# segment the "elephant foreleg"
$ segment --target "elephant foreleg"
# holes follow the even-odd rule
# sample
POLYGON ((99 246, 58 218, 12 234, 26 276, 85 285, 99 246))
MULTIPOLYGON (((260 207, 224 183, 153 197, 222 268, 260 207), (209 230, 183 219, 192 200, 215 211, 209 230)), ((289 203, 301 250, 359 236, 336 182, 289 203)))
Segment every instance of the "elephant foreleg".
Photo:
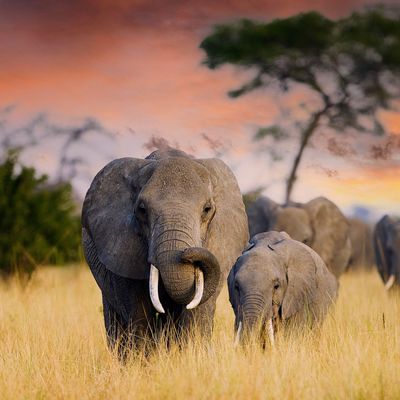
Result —
POLYGON ((190 337, 191 334, 199 334, 201 338, 206 339, 210 339, 212 334, 214 317, 216 306, 216 299, 213 295, 208 301, 191 310, 184 309, 178 319, 177 323, 178 329, 182 336, 190 337))
POLYGON ((124 295, 117 296, 113 296, 113 302, 109 302, 103 293, 103 310, 108 346, 112 351, 116 351, 120 359, 125 359, 127 354, 132 350, 148 350, 154 345, 155 339, 154 335, 156 330, 155 313, 153 312, 147 290, 146 284, 142 282, 135 282, 131 281, 124 290, 117 293, 124 293, 124 295))
POLYGON ((116 351, 120 359, 125 359, 126 355, 126 350, 129 343, 126 343, 127 324, 119 314, 115 310, 111 304, 106 299, 103 294, 103 310, 104 320, 107 338, 107 343, 111 351, 116 351))

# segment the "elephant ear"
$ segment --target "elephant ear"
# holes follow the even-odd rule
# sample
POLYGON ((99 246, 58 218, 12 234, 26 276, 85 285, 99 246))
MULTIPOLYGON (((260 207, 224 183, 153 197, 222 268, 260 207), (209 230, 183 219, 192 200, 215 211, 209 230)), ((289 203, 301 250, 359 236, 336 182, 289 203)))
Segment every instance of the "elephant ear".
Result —
POLYGON ((234 311, 236 318, 238 315, 239 300, 238 296, 237 291, 235 287, 236 263, 230 271, 227 280, 229 296, 229 300, 234 311))
MULTIPOLYGON (((94 179, 85 197, 82 212, 82 226, 92 240, 98 261, 110 271, 122 277, 134 279, 146 279, 149 275, 149 270, 147 262, 147 249, 146 245, 136 231, 136 222, 134 212, 134 208, 137 194, 152 174, 156 161, 145 160, 132 158, 123 158, 112 161, 99 172, 94 179)), ((86 237, 84 244, 88 242, 86 237)))
POLYGON ((349 230, 349 224, 346 218, 335 204, 329 200, 323 197, 319 197, 306 203, 303 207, 309 215, 313 231, 313 238, 311 246, 321 257, 332 272, 338 277, 343 273, 349 262, 351 254, 351 246, 349 230))
POLYGON ((221 279, 225 280, 228 272, 245 247, 249 239, 248 226, 247 219, 241 193, 236 179, 231 171, 225 163, 218 159, 196 160, 205 167, 210 173, 213 197, 215 203, 216 211, 209 227, 207 241, 205 245, 210 252, 214 254, 220 263, 221 271, 221 279))
POLYGON ((310 253, 306 245, 292 241, 286 241, 286 253, 283 257, 286 266, 287 282, 287 287, 282 304, 282 318, 285 320, 297 314, 304 318, 311 310, 311 306, 316 296, 317 290, 317 266, 314 258, 310 253))

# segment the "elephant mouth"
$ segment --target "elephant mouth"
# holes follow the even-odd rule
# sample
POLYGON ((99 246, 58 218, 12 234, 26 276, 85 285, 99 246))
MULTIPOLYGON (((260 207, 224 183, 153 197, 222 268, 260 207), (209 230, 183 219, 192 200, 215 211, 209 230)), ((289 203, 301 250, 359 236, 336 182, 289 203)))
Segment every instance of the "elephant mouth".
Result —
MULTIPOLYGON (((260 331, 262 334, 263 337, 265 332, 268 338, 268 339, 271 346, 274 347, 275 343, 276 329, 276 322, 274 317, 268 319, 264 319, 258 323, 260 326, 260 331)), ((244 327, 243 322, 241 319, 238 324, 238 329, 237 327, 234 343, 234 348, 238 347, 240 343, 242 343, 244 335, 244 327)))
MULTIPOLYGON (((221 273, 219 264, 214 255, 204 248, 193 247, 189 247, 182 252, 180 256, 180 261, 185 264, 189 264, 193 266, 194 280, 194 294, 191 300, 186 305, 186 310, 191 310, 195 308, 199 305, 205 302, 216 292, 219 282, 221 273)), ((160 274, 159 269, 152 263, 150 267, 149 292, 151 301, 155 309, 160 313, 165 313, 165 310, 160 300, 158 291, 160 274)))
MULTIPOLYGON (((164 309, 159 298, 158 288, 159 280, 159 270, 151 263, 150 272, 149 287, 150 297, 153 305, 156 310, 160 313, 165 313, 164 309)), ((204 274, 200 268, 195 268, 195 293, 193 298, 190 303, 186 305, 186 309, 193 309, 199 305, 203 297, 204 289, 204 274)))

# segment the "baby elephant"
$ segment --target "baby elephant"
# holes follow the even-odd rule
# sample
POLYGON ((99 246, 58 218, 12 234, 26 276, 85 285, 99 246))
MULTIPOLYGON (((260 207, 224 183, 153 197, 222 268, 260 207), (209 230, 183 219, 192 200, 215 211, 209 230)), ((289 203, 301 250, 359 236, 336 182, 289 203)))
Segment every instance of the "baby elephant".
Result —
POLYGON ((338 287, 337 281, 333 274, 329 271, 322 259, 314 250, 300 242, 291 239, 287 233, 271 231, 257 234, 253 237, 241 256, 237 260, 228 277, 229 298, 235 313, 236 345, 248 334, 255 331, 264 340, 264 334, 266 326, 271 345, 274 343, 274 337, 278 326, 289 322, 304 323, 311 323, 322 320, 326 313, 330 304, 336 299, 338 287))

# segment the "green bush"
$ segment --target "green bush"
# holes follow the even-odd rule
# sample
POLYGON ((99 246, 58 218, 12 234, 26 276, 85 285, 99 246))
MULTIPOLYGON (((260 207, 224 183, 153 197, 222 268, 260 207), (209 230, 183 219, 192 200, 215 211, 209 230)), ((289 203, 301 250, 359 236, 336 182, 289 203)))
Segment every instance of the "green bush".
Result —
POLYGON ((22 166, 18 161, 18 151, 11 151, 0 165, 0 272, 4 277, 16 272, 31 275, 38 264, 60 264, 80 260, 80 222, 72 196, 72 189, 70 184, 63 183, 52 186, 48 184, 47 176, 36 176, 35 169, 22 166))

